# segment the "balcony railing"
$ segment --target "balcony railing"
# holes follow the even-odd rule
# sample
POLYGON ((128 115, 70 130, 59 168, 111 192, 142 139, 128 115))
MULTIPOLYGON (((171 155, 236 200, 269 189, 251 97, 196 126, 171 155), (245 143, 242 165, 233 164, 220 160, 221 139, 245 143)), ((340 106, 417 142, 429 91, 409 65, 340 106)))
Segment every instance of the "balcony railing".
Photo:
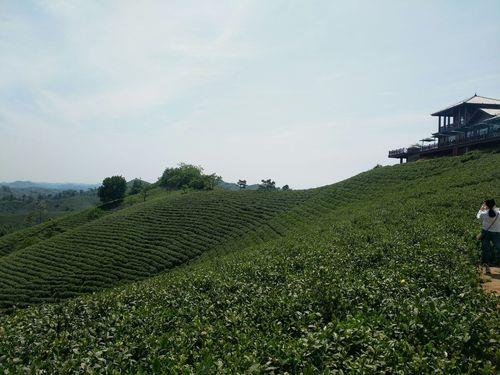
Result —
POLYGON ((406 157, 406 155, 420 152, 424 152, 433 150, 442 149, 452 146, 459 146, 468 145, 486 140, 498 138, 500 139, 500 131, 490 132, 490 133, 462 138, 448 141, 444 141, 437 143, 426 145, 416 146, 408 148, 402 148, 394 150, 389 151, 389 157, 406 157))
POLYGON ((420 146, 420 151, 424 151, 436 149, 438 148, 438 144, 436 143, 433 144, 425 145, 420 146))
POLYGON ((389 157, 396 157, 398 155, 407 154, 407 148, 399 148, 401 149, 391 150, 389 152, 389 157))
POLYGON ((439 132, 445 132, 454 131, 463 132, 459 130, 462 127, 460 126, 456 126, 452 124, 452 125, 445 126, 441 126, 439 129, 439 132))
POLYGON ((500 132, 498 131, 480 135, 466 137, 456 140, 458 139, 447 141, 442 141, 439 145, 438 149, 439 148, 447 147, 457 145, 466 145, 471 143, 475 143, 479 141, 490 139, 492 139, 500 137, 500 132))

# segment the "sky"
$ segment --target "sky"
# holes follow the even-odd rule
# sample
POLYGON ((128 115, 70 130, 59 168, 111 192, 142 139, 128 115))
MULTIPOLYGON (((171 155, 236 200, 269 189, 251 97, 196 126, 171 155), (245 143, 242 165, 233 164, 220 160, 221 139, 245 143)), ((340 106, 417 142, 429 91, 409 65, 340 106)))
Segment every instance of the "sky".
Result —
POLYGON ((0 181, 27 180, 36 181, 94 183, 112 175, 156 181, 165 168, 184 162, 203 166, 207 173, 216 173, 229 182, 245 179, 251 184, 269 178, 293 188, 308 188, 334 183, 380 164, 388 165, 399 161, 387 158, 388 150, 407 146, 436 131, 437 121, 429 114, 476 94, 500 99, 500 0, 327 1, 222 1, 38 1, 0 0, 0 181))

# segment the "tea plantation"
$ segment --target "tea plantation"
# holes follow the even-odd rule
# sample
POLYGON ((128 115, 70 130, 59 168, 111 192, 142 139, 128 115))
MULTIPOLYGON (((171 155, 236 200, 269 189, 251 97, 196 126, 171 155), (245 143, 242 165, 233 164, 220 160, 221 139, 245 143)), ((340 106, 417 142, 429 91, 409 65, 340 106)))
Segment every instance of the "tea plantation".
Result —
POLYGON ((279 228, 267 224, 269 220, 280 212, 305 200, 309 192, 284 192, 280 194, 263 192, 225 192, 221 191, 171 196, 131 207, 89 222, 35 244, 9 253, 0 258, 0 305, 5 308, 43 302, 56 302, 62 299, 108 287, 118 283, 123 283, 146 278, 191 259, 210 249, 221 246, 229 241, 248 236, 256 241, 279 233, 279 228))
POLYGON ((479 287, 478 246, 473 238, 479 227, 474 214, 485 196, 500 197, 500 154, 473 153, 457 158, 448 158, 374 169, 343 182, 314 190, 283 192, 228 192, 194 193, 147 202, 107 215, 0 258, 1 298, 5 308, 57 300, 127 282, 123 285, 56 303, 45 303, 12 311, 0 318, 0 370, 12 373, 306 373, 474 373, 495 374, 500 370, 500 316, 498 297, 484 293, 479 287), (177 264, 185 264, 155 276, 149 277, 177 264))
MULTIPOLYGON (((62 233, 73 229, 81 225, 88 223, 101 217, 142 202, 143 198, 137 195, 128 196, 121 202, 114 202, 83 210, 76 213, 72 213, 57 217, 38 225, 32 226, 0 237, 0 257, 16 250, 24 248, 62 233)), ((149 191, 148 200, 163 198, 177 194, 177 192, 167 192, 162 189, 154 188, 149 191)))

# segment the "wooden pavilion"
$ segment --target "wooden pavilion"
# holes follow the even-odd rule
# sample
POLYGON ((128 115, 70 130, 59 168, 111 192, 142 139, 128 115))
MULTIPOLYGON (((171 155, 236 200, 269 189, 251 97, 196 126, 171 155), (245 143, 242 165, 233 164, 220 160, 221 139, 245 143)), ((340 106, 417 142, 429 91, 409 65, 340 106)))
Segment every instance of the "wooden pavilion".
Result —
POLYGON ((460 155, 470 150, 477 149, 500 149, 500 99, 495 99, 475 95, 456 104, 431 114, 433 116, 438 117, 438 131, 432 134, 432 138, 424 138, 420 140, 420 144, 389 151, 389 158, 397 158, 401 161, 413 161, 423 158, 460 155))

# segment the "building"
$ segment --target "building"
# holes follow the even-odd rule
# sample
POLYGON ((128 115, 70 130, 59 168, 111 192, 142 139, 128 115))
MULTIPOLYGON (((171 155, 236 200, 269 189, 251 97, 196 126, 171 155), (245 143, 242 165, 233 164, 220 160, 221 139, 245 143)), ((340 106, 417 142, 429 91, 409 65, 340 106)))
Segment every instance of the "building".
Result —
POLYGON ((500 149, 500 99, 494 99, 475 95, 470 98, 431 114, 438 118, 438 131, 428 138, 420 139, 420 143, 407 147, 389 151, 389 158, 399 158, 401 163, 426 158, 460 155, 470 150, 479 149, 500 149))

